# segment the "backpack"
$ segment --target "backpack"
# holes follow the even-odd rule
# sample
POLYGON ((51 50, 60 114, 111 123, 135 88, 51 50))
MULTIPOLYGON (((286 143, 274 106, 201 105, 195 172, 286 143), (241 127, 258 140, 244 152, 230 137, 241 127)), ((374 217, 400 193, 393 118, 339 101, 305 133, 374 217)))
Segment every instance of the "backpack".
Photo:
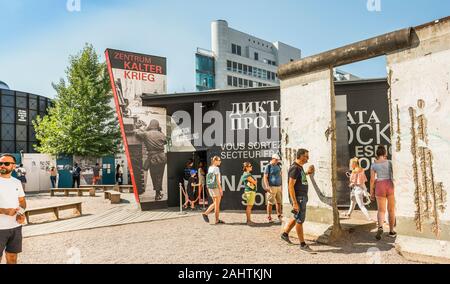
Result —
POLYGON ((208 189, 214 189, 218 188, 218 183, 217 181, 216 174, 212 172, 206 175, 206 185, 208 189))
MULTIPOLYGON (((272 164, 269 163, 267 167, 268 169, 268 177, 269 185, 272 186, 271 181, 271 176, 272 176, 271 174, 272 164)), ((280 174, 281 172, 281 165, 279 164, 276 165, 280 167, 280 174)))

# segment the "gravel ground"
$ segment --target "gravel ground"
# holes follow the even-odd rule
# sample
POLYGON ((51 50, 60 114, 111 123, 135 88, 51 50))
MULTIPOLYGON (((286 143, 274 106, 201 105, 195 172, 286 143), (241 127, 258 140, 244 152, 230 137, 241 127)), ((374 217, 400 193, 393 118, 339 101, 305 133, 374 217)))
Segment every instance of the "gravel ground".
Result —
MULTIPOLYGON (((90 197, 88 193, 85 192, 83 197, 79 197, 73 193, 68 197, 64 197, 63 193, 56 193, 54 197, 50 197, 50 193, 44 194, 30 194, 26 196, 27 206, 29 209, 49 206, 77 202, 82 202, 83 215, 91 215, 101 213, 119 205, 110 204, 110 201, 104 199, 104 193, 101 191, 97 191, 96 197, 90 197)), ((37 215, 30 217, 30 221, 36 224, 54 221, 56 217, 51 213, 47 214, 37 215)), ((121 193, 122 202, 121 205, 125 205, 127 204, 131 206, 135 204, 134 195, 127 193, 121 193)), ((65 211, 61 211, 60 216, 62 219, 71 217, 72 215, 71 209, 65 211)))
MULTIPOLYGON (((393 240, 385 237, 380 242, 376 242, 373 233, 354 232, 347 240, 332 246, 314 244, 310 246, 320 253, 316 255, 308 255, 300 252, 297 245, 288 245, 280 239, 281 226, 264 224, 265 214, 255 214, 254 221, 262 223, 256 227, 249 227, 243 224, 246 214, 226 212, 222 216, 227 225, 209 225, 204 222, 200 215, 171 220, 98 229, 53 235, 28 238, 24 240, 24 251, 20 256, 20 263, 70 263, 78 261, 77 255, 81 255, 80 262, 84 264, 92 263, 123 264, 240 264, 295 264, 308 263, 312 264, 327 263, 358 263, 363 264, 373 262, 399 264, 411 263, 396 253, 393 244, 393 240)), ((294 243, 298 243, 297 239, 290 237, 294 243)))

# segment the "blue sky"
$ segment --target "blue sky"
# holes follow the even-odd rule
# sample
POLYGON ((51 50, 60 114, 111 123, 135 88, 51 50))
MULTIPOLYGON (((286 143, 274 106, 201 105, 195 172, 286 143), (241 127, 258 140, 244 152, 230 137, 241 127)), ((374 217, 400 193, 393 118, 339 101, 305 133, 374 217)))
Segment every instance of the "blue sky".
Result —
MULTIPOLYGON (((302 49, 304 57, 398 29, 421 24, 450 15, 450 0, 381 0, 381 11, 370 12, 367 8, 367 0, 229 0, 225 1, 203 0, 81 0, 81 12, 69 12, 66 8, 67 0, 0 0, 1 23, 0 28, 0 79, 6 82, 14 89, 54 97, 55 92, 50 84, 64 77, 69 55, 77 53, 86 42, 92 43, 102 57, 104 50, 108 47, 168 57, 168 92, 191 91, 195 89, 195 61, 194 54, 197 47, 210 48, 210 22, 217 19, 226 19, 231 27, 270 41, 281 41, 302 49)), ((386 73, 384 57, 364 62, 340 68, 363 78, 384 77, 386 73)))

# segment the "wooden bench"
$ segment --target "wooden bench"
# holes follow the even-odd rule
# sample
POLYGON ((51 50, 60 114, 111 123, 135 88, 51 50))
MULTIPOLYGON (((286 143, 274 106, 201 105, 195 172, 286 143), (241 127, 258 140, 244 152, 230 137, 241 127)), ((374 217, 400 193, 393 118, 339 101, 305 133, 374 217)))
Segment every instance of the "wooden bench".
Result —
POLYGON ((80 188, 92 188, 105 191, 109 190, 113 190, 116 186, 117 185, 81 185, 80 188))
POLYGON ((52 213, 54 214, 57 220, 60 220, 59 212, 64 210, 73 209, 74 209, 74 213, 77 217, 82 216, 82 202, 77 202, 73 203, 70 203, 51 206, 45 207, 36 208, 28 209, 25 211, 25 215, 27 222, 27 224, 32 224, 30 221, 30 216, 43 214, 52 213))
POLYGON ((122 185, 120 186, 119 187, 119 192, 123 193, 124 191, 130 193, 134 193, 134 189, 132 185, 122 185))
POLYGON ((111 204, 120 204, 121 200, 121 193, 116 191, 105 191, 104 193, 105 199, 109 199, 111 202, 111 204))
POLYGON ((64 194, 67 198, 71 192, 75 192, 79 195, 77 196, 83 196, 84 191, 85 192, 88 192, 91 197, 95 197, 96 196, 96 192, 94 188, 90 187, 91 188, 54 188, 50 189, 50 193, 52 197, 55 196, 55 193, 64 193, 64 194))

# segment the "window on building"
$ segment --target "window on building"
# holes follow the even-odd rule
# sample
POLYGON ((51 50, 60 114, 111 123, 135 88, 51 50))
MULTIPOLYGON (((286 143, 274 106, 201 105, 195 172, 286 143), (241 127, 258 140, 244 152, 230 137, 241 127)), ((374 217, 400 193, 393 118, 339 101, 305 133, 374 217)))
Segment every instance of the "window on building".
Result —
POLYGON ((248 66, 244 64, 243 67, 243 72, 246 76, 248 71, 248 66))
POLYGON ((249 87, 253 87, 253 81, 249 80, 249 87))
POLYGON ((239 87, 243 87, 243 79, 241 78, 239 78, 239 87))
POLYGON ((259 55, 256 51, 254 54, 254 60, 259 61, 259 55))
MULTIPOLYGON (((215 76, 212 74, 203 73, 197 72, 196 75, 196 86, 198 91, 202 91, 212 89, 216 88, 215 87, 215 76)), ((30 115, 31 117, 31 113, 30 111, 30 115)))
POLYGON ((246 79, 244 79, 244 87, 248 87, 248 80, 246 79))
POLYGON ((239 63, 238 66, 238 73, 243 73, 243 64, 239 63))
POLYGON ((236 87, 238 86, 238 81, 236 77, 233 77, 233 86, 236 87))
POLYGON ((237 72, 237 67, 238 69, 237 64, 236 62, 233 62, 233 72, 237 72))
POLYGON ((227 63, 227 69, 228 71, 232 71, 232 62, 228 60, 227 63))
POLYGON ((254 68, 252 66, 248 66, 248 74, 251 75, 252 75, 253 71, 252 69, 254 68))
POLYGON ((232 86, 233 84, 233 78, 231 76, 227 76, 227 82, 228 86, 232 86))
POLYGON ((242 54, 242 50, 241 46, 234 44, 232 44, 232 54, 235 54, 241 56, 242 54))
POLYGON ((196 54, 196 70, 202 73, 209 73, 214 74, 214 67, 215 69, 214 62, 214 58, 205 56, 198 54, 196 54))

